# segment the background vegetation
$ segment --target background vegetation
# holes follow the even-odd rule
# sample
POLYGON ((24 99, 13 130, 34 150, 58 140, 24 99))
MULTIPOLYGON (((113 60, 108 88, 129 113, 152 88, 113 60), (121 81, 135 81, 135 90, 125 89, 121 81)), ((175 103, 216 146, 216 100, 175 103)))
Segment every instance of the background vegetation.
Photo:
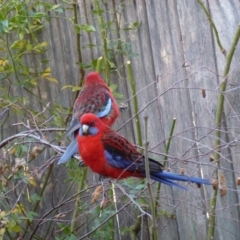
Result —
POLYGON ((90 1, 82 0, 74 1, 6 0, 0 2, 0 196, 0 239, 172 239, 238 239, 240 235, 239 222, 240 217, 239 206, 240 165, 239 160, 239 103, 240 49, 238 43, 240 32, 240 10, 238 1, 170 1, 98 0, 90 1), (170 171, 207 178, 213 181, 213 187, 184 184, 189 188, 188 192, 151 182, 129 179, 122 181, 105 180, 102 186, 97 176, 85 168, 78 167, 78 156, 66 165, 56 165, 58 160, 69 141, 63 137, 72 113, 72 106, 84 81, 85 73, 97 69, 108 83, 120 105, 128 107, 121 114, 114 129, 146 151, 146 140, 150 141, 148 148, 150 156, 162 162, 170 171))

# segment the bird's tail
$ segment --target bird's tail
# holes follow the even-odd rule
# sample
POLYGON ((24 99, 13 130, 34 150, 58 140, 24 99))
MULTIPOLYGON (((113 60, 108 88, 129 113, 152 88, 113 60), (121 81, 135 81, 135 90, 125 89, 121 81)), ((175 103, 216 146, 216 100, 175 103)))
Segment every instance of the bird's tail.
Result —
POLYGON ((68 147, 65 152, 61 157, 58 162, 58 165, 66 162, 78 151, 78 145, 76 139, 73 139, 69 146, 68 147))
POLYGON ((163 171, 162 172, 152 173, 151 172, 151 177, 152 179, 157 181, 171 186, 175 186, 182 189, 187 190, 187 188, 180 185, 176 183, 171 181, 172 180, 179 181, 190 182, 200 184, 212 185, 211 184, 209 181, 209 180, 197 177, 193 177, 181 174, 177 174, 169 172, 163 171))

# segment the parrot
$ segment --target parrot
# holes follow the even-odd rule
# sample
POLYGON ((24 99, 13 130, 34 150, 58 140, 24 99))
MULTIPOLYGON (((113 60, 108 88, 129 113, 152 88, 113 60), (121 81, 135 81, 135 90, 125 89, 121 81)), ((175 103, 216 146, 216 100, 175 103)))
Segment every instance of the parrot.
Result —
POLYGON ((111 127, 119 115, 119 108, 117 103, 111 91, 107 85, 104 81, 100 76, 98 72, 90 72, 86 77, 85 83, 76 100, 73 107, 73 116, 70 125, 69 129, 67 131, 66 136, 70 136, 71 142, 64 153, 59 160, 58 163, 59 164, 67 162, 77 151, 78 149, 76 137, 78 134, 80 126, 79 120, 82 115, 86 113, 90 113, 94 114, 105 124, 111 127))
MULTIPOLYGON (((102 122, 95 114, 88 113, 81 116, 80 120, 81 126, 77 138, 79 152, 85 165, 91 168, 92 171, 101 175, 102 176, 114 179, 122 179, 130 177, 145 178, 146 175, 145 170, 145 162, 144 155, 138 151, 134 145, 118 133, 114 131, 102 122)), ((181 188, 185 190, 188 189, 173 181, 180 181, 211 185, 211 183, 206 179, 179 174, 177 174, 163 170, 163 165, 159 162, 150 158, 149 159, 150 178, 167 185, 181 188)))

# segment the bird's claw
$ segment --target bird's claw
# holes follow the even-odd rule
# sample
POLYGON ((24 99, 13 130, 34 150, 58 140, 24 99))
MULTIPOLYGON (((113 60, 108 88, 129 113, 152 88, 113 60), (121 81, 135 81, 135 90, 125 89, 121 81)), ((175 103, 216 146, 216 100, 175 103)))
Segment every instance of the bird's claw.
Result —
POLYGON ((86 167, 85 163, 82 161, 80 161, 78 165, 80 167, 86 167))

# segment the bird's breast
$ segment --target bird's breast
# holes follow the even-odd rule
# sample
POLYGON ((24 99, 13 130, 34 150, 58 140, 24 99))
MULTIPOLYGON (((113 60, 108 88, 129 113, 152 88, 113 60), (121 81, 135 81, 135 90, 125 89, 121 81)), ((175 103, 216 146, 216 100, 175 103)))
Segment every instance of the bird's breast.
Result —
POLYGON ((84 137, 78 138, 78 146, 81 157, 85 164, 89 167, 95 172, 99 173, 103 171, 105 163, 106 163, 104 153, 104 148, 102 144, 94 137, 90 136, 92 137, 84 137), (95 143, 98 142, 98 144, 95 143))

